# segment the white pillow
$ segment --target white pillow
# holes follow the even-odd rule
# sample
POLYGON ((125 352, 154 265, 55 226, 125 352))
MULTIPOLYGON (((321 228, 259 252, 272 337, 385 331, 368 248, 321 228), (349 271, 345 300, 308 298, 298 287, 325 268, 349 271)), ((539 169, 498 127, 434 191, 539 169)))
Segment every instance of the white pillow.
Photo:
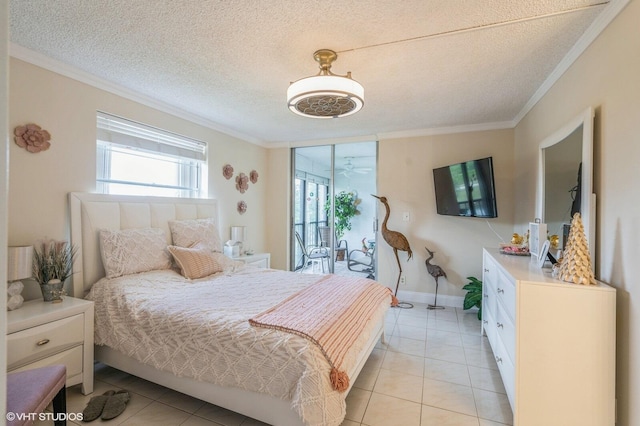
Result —
POLYGON ((166 236, 164 230, 157 228, 136 228, 121 230, 101 230, 99 235, 103 264, 107 279, 125 275, 154 270, 171 269, 171 258, 167 250, 166 236))
POLYGON ((217 228, 213 219, 192 219, 190 220, 175 220, 169 221, 169 226, 171 233, 173 245, 187 248, 192 247, 198 244, 205 247, 209 251, 222 252, 222 245, 217 228))

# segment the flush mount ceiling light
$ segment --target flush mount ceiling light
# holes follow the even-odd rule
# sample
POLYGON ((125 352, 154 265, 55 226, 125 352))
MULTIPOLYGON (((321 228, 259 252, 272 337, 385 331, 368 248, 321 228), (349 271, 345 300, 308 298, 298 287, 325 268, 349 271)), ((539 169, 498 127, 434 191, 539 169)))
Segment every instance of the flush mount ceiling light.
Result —
POLYGON ((337 58, 337 53, 327 49, 322 49, 314 52, 314 58, 319 64, 320 71, 317 75, 301 79, 291 83, 287 91, 287 100, 289 109, 293 112, 306 117, 317 118, 335 118, 347 116, 356 113, 364 106, 364 91, 363 86, 351 78, 351 71, 345 76, 336 75, 330 71, 331 65, 337 58))

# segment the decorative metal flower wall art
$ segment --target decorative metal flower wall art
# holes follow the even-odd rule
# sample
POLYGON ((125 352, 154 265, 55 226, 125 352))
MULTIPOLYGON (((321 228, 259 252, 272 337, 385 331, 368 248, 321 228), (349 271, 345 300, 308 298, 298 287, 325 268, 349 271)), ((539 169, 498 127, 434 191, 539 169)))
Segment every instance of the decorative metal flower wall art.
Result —
POLYGON ((236 188, 240 193, 244 193, 248 190, 249 186, 248 184, 249 180, 249 177, 243 173, 240 173, 236 178, 236 188))
POLYGON ((237 209, 238 213, 242 215, 243 214, 247 211, 247 203, 244 201, 239 201, 237 205, 237 209))
POLYGON ((225 164, 223 167, 223 175, 228 181, 233 175, 234 170, 233 167, 229 164, 225 164))
POLYGON ((250 180, 253 184, 257 183, 258 179, 259 176, 257 171, 256 170, 252 170, 250 173, 250 180))
POLYGON ((49 132, 43 129, 39 126, 33 123, 30 123, 23 126, 17 126, 14 130, 14 140, 17 145, 32 153, 36 153, 47 150, 49 149, 51 136, 49 132))

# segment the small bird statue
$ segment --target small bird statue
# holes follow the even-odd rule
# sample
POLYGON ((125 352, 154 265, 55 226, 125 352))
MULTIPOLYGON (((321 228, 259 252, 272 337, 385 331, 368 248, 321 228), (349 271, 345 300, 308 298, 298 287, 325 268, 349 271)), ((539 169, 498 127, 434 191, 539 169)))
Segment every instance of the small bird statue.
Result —
MULTIPOLYGON (((402 272, 402 268, 398 256, 398 250, 408 252, 408 260, 412 258, 412 251, 406 237, 401 232, 390 230, 387 228, 387 224, 390 214, 390 208, 387 201, 387 198, 383 196, 381 197, 372 194, 372 196, 378 199, 385 205, 386 213, 382 225, 381 233, 384 239, 393 249, 394 253, 399 269, 398 278, 395 293, 396 297, 402 272)), ((410 307, 414 307, 410 303, 402 302, 410 307)))
POLYGON ((430 275, 434 277, 436 284, 435 300, 433 305, 429 304, 426 309, 444 309, 444 306, 438 306, 437 303, 438 279, 440 277, 448 278, 445 272, 439 265, 433 265, 429 262, 434 258, 435 252, 430 251, 426 246, 425 248, 429 255, 425 262, 427 270, 430 275))

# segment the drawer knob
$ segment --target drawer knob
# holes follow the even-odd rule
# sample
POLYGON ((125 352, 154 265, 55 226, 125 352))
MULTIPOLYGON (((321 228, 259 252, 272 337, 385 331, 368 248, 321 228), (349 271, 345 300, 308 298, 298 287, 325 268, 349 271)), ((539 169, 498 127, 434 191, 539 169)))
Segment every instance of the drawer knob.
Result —
POLYGON ((504 289, 498 288, 497 291, 499 293, 504 293, 504 289))
POLYGON ((50 340, 45 338, 41 340, 36 343, 38 345, 36 346, 41 346, 45 345, 50 342, 50 340))
POLYGON ((497 363, 502 363, 502 358, 497 356, 495 358, 497 363))
POLYGON ((484 272, 489 272, 489 269, 488 268, 484 268, 484 272))
POLYGON ((499 328, 503 328, 503 324, 498 322, 497 323, 497 327, 499 328))

